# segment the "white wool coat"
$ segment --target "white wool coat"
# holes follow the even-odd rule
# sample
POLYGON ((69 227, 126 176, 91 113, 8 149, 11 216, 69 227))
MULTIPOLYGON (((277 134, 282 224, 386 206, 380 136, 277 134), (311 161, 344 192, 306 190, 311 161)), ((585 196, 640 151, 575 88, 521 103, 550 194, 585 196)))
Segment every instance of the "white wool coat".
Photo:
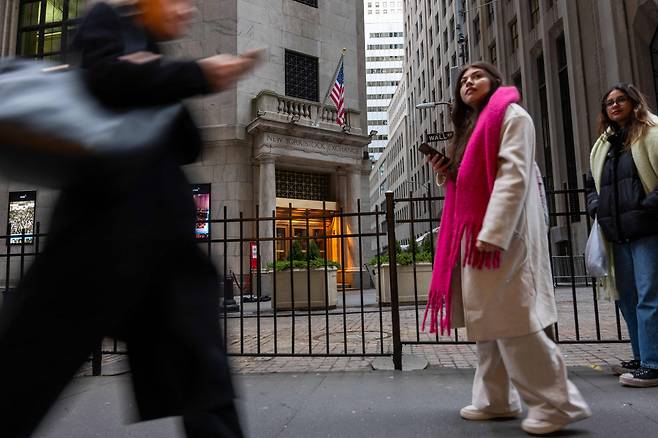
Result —
POLYGON ((535 161, 535 129, 531 116, 520 106, 512 103, 506 111, 501 132, 501 142, 498 158, 498 171, 491 196, 478 239, 502 248, 500 268, 494 269, 478 269, 458 263, 453 270, 452 289, 452 327, 466 327, 468 338, 474 341, 481 341, 522 336, 539 331, 556 322, 557 316, 552 279, 544 207, 538 181, 540 177, 535 161))

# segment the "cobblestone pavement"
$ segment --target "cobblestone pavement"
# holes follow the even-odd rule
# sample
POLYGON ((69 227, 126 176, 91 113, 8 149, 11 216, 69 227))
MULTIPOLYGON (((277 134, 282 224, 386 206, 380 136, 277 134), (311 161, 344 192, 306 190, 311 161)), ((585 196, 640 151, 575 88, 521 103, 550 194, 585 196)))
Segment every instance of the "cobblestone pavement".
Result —
MULTIPOLYGON (((230 318, 226 321, 227 351, 234 354, 312 354, 373 354, 368 357, 265 357, 233 356, 231 360, 234 372, 243 373, 346 371, 370 369, 370 360, 378 354, 390 354, 392 349, 390 308, 385 307, 380 310, 373 291, 364 291, 364 313, 355 304, 361 301, 360 292, 351 292, 345 307, 326 312, 312 312, 310 318, 306 311, 297 311, 293 319, 291 312, 277 312, 275 331, 273 313, 267 303, 261 303, 260 318, 253 307, 243 309, 244 319, 230 318), (293 352, 293 332, 295 340, 293 352)), ((599 369, 630 358, 630 344, 617 342, 628 337, 622 319, 618 328, 614 304, 604 300, 594 301, 592 288, 559 288, 556 292, 558 307, 558 335, 561 342, 594 341, 590 343, 575 344, 565 343, 560 346, 568 366, 589 366, 599 369), (614 341, 601 343, 595 341, 614 341), (596 311, 599 316, 597 325, 596 311), (574 295, 577 303, 574 307, 574 295)), ((423 356, 432 365, 461 368, 474 368, 477 362, 474 344, 453 345, 447 344, 404 344, 402 353, 423 356)), ((424 304, 403 307, 400 313, 402 342, 434 342, 437 336, 420 331, 424 309, 424 304)), ((466 340, 466 332, 459 330, 457 337, 458 341, 466 340)), ((439 341, 448 342, 455 339, 454 335, 450 337, 439 337, 439 341)), ((343 302, 339 296, 339 306, 343 302)))
MULTIPOLYGON (((360 371, 370 369, 370 361, 379 355, 390 355, 392 351, 391 307, 379 307, 374 290, 366 290, 363 295, 363 308, 361 293, 357 291, 347 292, 344 308, 341 294, 338 307, 329 311, 313 311, 310 316, 303 310, 296 311, 294 318, 291 311, 273 312, 269 302, 245 304, 241 313, 233 313, 223 322, 233 373, 360 371), (314 355, 330 355, 327 357, 310 357, 314 355)), ((560 288, 555 291, 558 307, 558 335, 561 342, 591 341, 591 343, 564 343, 560 346, 568 366, 588 366, 598 369, 631 358, 630 344, 618 340, 627 338, 623 319, 618 329, 614 304, 604 300, 594 301, 591 288, 560 288), (574 295, 578 303, 574 307, 574 295), (595 308, 599 315, 597 323, 595 308)), ((463 341, 467 338, 464 330, 459 330, 457 335, 439 337, 420 330, 425 304, 418 306, 402 306, 400 314, 401 338, 403 342, 403 354, 421 355, 432 365, 459 368, 473 368, 478 362, 473 344, 435 344, 436 339, 442 342, 463 341), (421 341, 429 344, 410 344, 421 341)), ((125 356, 105 355, 103 361, 103 374, 115 374, 127 371, 125 356)), ((90 374, 90 365, 81 369, 81 374, 90 374)), ((108 342, 104 349, 111 350, 112 344, 108 342)))

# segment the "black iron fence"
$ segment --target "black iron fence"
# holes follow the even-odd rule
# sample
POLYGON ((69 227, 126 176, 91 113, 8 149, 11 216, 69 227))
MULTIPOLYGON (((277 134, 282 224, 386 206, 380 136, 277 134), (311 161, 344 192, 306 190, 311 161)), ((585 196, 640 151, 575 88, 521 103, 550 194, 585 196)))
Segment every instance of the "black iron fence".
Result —
MULTIPOLYGON (((208 236, 199 242, 222 274, 223 307, 219 310, 227 354, 237 356, 353 357, 392 356, 396 367, 400 368, 403 345, 468 343, 466 330, 454 330, 447 336, 431 335, 421 329, 443 197, 430 195, 429 188, 425 194, 397 199, 389 191, 383 211, 376 205, 373 211, 362 211, 360 202, 354 212, 328 210, 326 203, 316 210, 289 207, 260 215, 257 207, 254 217, 233 216, 224 208, 221 217, 210 220, 208 236)), ((584 209, 584 189, 548 190, 552 228, 548 234, 559 319, 555 327, 555 339, 561 343, 587 343, 626 342, 618 310, 614 303, 604 300, 595 281, 587 277, 583 264, 584 246, 591 222, 584 209), (572 202, 574 196, 582 202, 572 202)), ((10 299, 17 282, 43 246, 37 223, 36 232, 4 237, 7 245, 0 256, 5 262, 3 299, 10 299)), ((114 340, 107 340, 94 356, 94 373, 100 373, 101 354, 124 354, 124 345, 114 340)))
MULTIPOLYGON (((550 228, 548 237, 553 281, 558 310, 558 322, 552 330, 555 340, 562 344, 585 343, 611 343, 628 342, 617 304, 604 298, 604 293, 595 280, 587 276, 584 260, 584 249, 591 226, 591 220, 585 209, 585 189, 568 189, 565 185, 561 190, 547 190, 550 228)), ((397 266, 398 278, 402 269, 412 272, 414 286, 412 302, 401 308, 400 313, 410 312, 411 316, 402 319, 403 335, 401 339, 401 345, 450 344, 468 344, 466 329, 452 330, 448 336, 430 335, 420 329, 426 301, 417 293, 418 284, 426 285, 428 281, 427 274, 418 272, 418 264, 415 260, 410 267, 397 266)), ((409 218, 396 221, 408 227, 407 235, 416 237, 421 224, 423 230, 435 230, 436 224, 440 225, 437 217, 427 216, 419 218, 415 217, 418 203, 429 203, 436 208, 432 211, 441 211, 443 197, 431 197, 428 190, 423 197, 397 199, 393 202, 409 205, 409 218)), ((416 244, 412 248, 415 253, 416 244)))

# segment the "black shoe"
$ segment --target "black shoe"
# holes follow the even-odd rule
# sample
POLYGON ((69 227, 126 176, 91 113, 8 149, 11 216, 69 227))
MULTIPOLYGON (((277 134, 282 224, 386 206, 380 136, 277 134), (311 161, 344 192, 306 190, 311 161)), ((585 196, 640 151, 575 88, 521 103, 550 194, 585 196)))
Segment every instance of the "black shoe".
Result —
POLYGON ((647 368, 645 367, 640 367, 640 368, 631 373, 627 373, 620 376, 620 383, 626 386, 646 388, 647 387, 653 387, 658 386, 658 369, 647 368))
POLYGON ((634 360, 627 361, 623 361, 618 365, 614 365, 610 368, 615 375, 620 375, 633 372, 641 368, 640 360, 634 360))

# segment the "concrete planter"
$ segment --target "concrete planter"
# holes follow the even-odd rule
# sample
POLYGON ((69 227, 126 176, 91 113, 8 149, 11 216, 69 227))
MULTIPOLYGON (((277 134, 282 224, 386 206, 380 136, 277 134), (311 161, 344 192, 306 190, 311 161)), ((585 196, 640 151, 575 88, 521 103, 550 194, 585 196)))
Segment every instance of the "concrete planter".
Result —
MULTIPOLYGON (((415 303, 414 287, 414 280, 417 284, 418 302, 424 304, 427 300, 427 295, 432 273, 432 264, 428 262, 418 262, 416 265, 416 277, 414 278, 414 265, 397 265, 398 290, 399 300, 399 304, 411 304, 415 303)), ((391 304, 389 272, 389 264, 381 264, 381 295, 379 292, 380 282, 377 277, 379 273, 376 266, 372 267, 373 281, 378 293, 378 298, 384 304, 391 304)))
MULTIPOLYGON (((336 277, 337 269, 331 267, 326 271, 328 288, 328 293, 325 295, 325 269, 318 269, 310 270, 310 309, 318 309, 335 308, 337 300, 337 284, 336 277)), ((289 270, 285 270, 276 272, 276 298, 272 293, 273 306, 278 310, 289 310, 293 308, 293 303, 291 289, 291 276, 289 270)), ((309 293, 308 280, 309 278, 307 270, 299 269, 294 269, 292 280, 294 287, 294 308, 297 310, 304 310, 309 308, 309 293)), ((270 271, 266 275, 271 285, 273 275, 270 271)))

